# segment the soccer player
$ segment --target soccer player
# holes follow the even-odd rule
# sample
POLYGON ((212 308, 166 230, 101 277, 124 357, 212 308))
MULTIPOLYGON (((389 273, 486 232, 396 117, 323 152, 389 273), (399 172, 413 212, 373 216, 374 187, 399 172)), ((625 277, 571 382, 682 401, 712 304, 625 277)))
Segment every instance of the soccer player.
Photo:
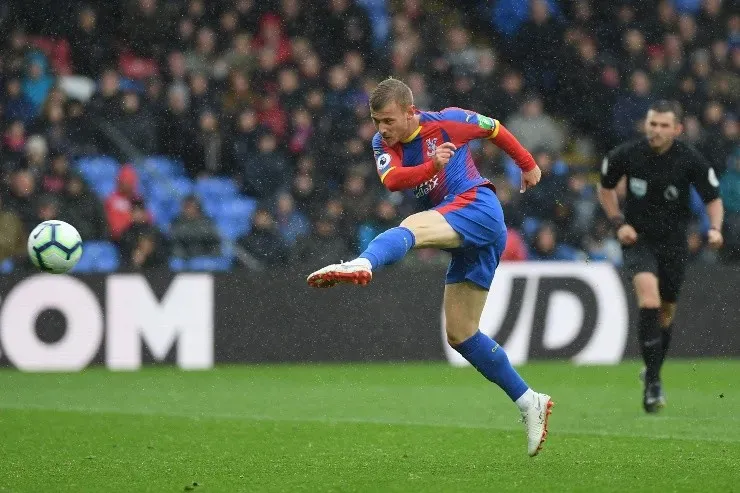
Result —
POLYGON ((660 101, 652 105, 645 120, 645 137, 622 144, 608 153, 601 166, 601 181, 598 194, 602 207, 614 226, 623 248, 624 266, 631 278, 639 307, 638 337, 645 368, 641 374, 644 385, 643 394, 643 408, 648 413, 655 413, 665 406, 665 397, 662 389, 660 371, 671 341, 672 323, 688 257, 687 230, 690 213, 690 184, 694 185, 705 204, 710 223, 707 245, 716 249, 722 245, 723 205, 718 193, 719 182, 712 167, 693 147, 676 139, 682 131, 682 111, 678 102, 660 101), (620 211, 616 187, 624 175, 627 181, 625 212, 620 211))
POLYGON ((534 392, 512 367, 503 348, 479 330, 478 326, 495 271, 506 243, 506 230, 501 206, 491 183, 480 175, 471 157, 468 142, 475 139, 489 139, 508 153, 522 170, 522 190, 539 183, 541 173, 530 153, 495 119, 458 108, 448 108, 438 112, 419 111, 414 106, 412 92, 404 82, 391 78, 380 82, 370 97, 371 116, 378 130, 372 141, 377 171, 381 181, 390 191, 411 190, 428 210, 409 216, 397 227, 392 228, 377 236, 356 260, 324 267, 308 276, 308 285, 322 288, 344 283, 365 285, 372 280, 373 271, 401 260, 411 248, 438 248, 452 253, 444 293, 444 311, 448 343, 489 380, 501 387, 520 409, 526 429, 528 455, 535 456, 545 441, 552 402, 549 395, 534 392))

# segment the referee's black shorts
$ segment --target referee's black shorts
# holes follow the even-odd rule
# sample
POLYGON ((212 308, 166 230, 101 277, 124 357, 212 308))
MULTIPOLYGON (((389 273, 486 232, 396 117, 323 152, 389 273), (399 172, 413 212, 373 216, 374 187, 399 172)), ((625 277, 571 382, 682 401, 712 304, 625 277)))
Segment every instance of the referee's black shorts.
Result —
POLYGON ((685 269, 688 259, 688 249, 686 245, 676 244, 659 244, 639 239, 633 246, 623 246, 624 269, 632 279, 637 273, 648 272, 655 274, 658 279, 661 302, 676 303, 684 279, 685 269))

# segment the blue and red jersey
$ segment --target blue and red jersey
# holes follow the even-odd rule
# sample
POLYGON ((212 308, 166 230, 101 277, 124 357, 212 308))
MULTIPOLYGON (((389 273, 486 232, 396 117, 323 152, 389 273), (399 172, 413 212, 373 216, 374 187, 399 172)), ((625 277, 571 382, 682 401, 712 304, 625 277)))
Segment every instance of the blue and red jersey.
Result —
POLYGON ((471 140, 489 138, 512 156, 519 166, 526 172, 536 166, 531 156, 498 121, 478 113, 453 107, 438 112, 418 111, 420 125, 414 133, 406 139, 391 147, 384 142, 380 133, 376 133, 372 143, 378 174, 384 185, 392 191, 412 188, 416 197, 428 207, 436 206, 448 195, 458 195, 477 186, 490 183, 487 179, 481 176, 473 160, 468 144, 471 140), (446 142, 452 143, 458 148, 449 163, 438 172, 432 162, 436 147, 446 142))

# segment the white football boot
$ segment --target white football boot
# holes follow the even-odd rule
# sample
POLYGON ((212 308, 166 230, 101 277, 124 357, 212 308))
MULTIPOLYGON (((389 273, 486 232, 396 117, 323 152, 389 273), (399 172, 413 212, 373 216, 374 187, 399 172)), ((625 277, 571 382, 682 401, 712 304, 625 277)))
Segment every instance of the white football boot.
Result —
POLYGON ((340 283, 360 285, 365 286, 372 280, 372 272, 370 262, 362 257, 349 262, 343 262, 339 264, 333 264, 318 270, 311 274, 307 278, 307 282, 311 287, 324 288, 332 287, 340 283))
POLYGON ((548 418, 551 413, 551 409, 554 404, 549 395, 539 393, 535 393, 534 398, 531 404, 526 410, 521 412, 522 420, 525 425, 527 433, 527 441, 528 455, 532 457, 536 456, 542 448, 548 433, 548 418))

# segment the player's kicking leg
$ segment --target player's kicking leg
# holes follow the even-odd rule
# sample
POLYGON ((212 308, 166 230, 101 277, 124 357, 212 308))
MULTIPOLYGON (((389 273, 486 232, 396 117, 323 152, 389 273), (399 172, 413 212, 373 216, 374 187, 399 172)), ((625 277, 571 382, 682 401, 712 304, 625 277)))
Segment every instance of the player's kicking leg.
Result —
POLYGON ((307 281, 310 286, 320 288, 332 287, 338 284, 344 284, 367 285, 372 279, 372 273, 374 269, 400 261, 414 246, 426 248, 451 248, 459 244, 460 239, 445 220, 443 216, 435 211, 425 211, 413 215, 404 220, 399 227, 394 227, 382 233, 372 240, 365 251, 357 258, 351 261, 327 266, 314 272, 308 276, 307 281))

